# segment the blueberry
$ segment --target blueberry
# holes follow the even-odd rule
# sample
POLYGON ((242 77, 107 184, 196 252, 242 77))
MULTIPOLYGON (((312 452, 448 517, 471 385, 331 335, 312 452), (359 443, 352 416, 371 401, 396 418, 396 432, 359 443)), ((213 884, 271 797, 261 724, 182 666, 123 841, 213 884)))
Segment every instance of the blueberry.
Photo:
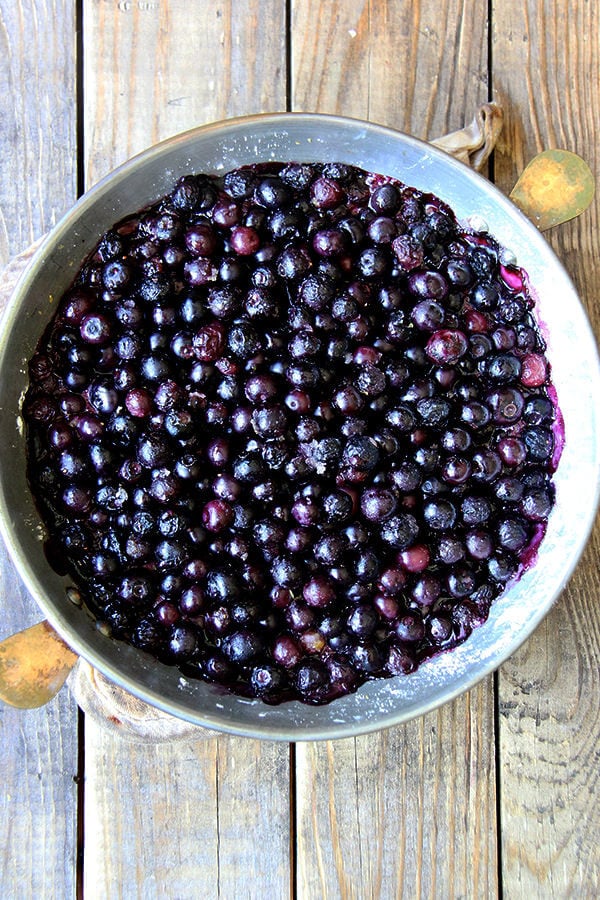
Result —
POLYGON ((511 424, 516 422, 520 419, 523 412, 524 398, 521 392, 511 387, 504 388, 490 392, 486 397, 486 404, 491 411, 494 421, 501 424, 511 424))
POLYGON ((472 529, 465 534, 465 544, 469 553, 474 559, 479 560, 487 559, 491 554, 494 548, 494 544, 491 535, 486 531, 482 529, 472 529))
POLYGON ((448 590, 452 597, 459 598, 469 596, 473 591, 476 585, 475 578, 472 570, 468 565, 456 565, 448 574, 447 581, 448 590))
POLYGON ((470 337, 469 341, 470 347, 470 354, 475 359, 482 359, 492 352, 493 344, 491 340, 487 335, 476 333, 470 337))
POLYGON ((380 620, 376 610, 370 605, 363 604, 356 607, 349 615, 347 621, 347 626, 350 632, 356 637, 360 639, 364 639, 369 638, 377 626, 380 620))
POLYGON ((308 308, 316 311, 324 309, 333 297, 333 288, 329 280, 322 275, 316 274, 310 274, 301 283, 298 289, 298 299, 308 308))
POLYGON ((415 490, 421 482, 422 476, 420 468, 413 462, 407 460, 400 463, 397 469, 392 469, 391 477, 394 484, 399 490, 409 492, 415 490))
POLYGON ((328 258, 341 256, 346 251, 346 236, 344 232, 336 229, 323 229, 316 232, 313 238, 312 243, 313 249, 317 255, 328 258))
POLYGON ((421 301, 414 306, 411 313, 411 317, 414 323, 420 330, 433 332, 440 328, 444 323, 446 316, 443 307, 438 303, 433 300, 426 299, 421 301))
POLYGON ((194 429, 194 421, 190 412, 186 410, 178 410, 174 409, 167 412, 164 419, 164 427, 168 434, 173 437, 179 439, 187 437, 193 433, 194 429))
POLYGON ((137 451, 137 457, 141 465, 149 469, 154 469, 163 465, 169 461, 170 455, 169 447, 165 439, 156 434, 150 434, 141 438, 138 444, 137 451))
POLYGON ((323 176, 318 178, 311 184, 310 193, 312 202, 317 208, 326 209, 330 209, 336 207, 342 202, 344 194, 340 185, 336 179, 323 176))
POLYGON ((313 659, 309 659, 298 666, 295 677, 295 683, 300 696, 307 700, 316 700, 328 685, 329 681, 327 666, 319 660, 313 659))
POLYGON ((490 577, 496 582, 505 583, 511 579, 516 574, 516 566, 512 558, 507 554, 501 551, 499 551, 488 560, 487 565, 490 577))
POLYGON ((165 275, 158 275, 153 278, 145 279, 139 284, 139 295, 148 305, 156 305, 167 298, 171 290, 171 281, 169 277, 165 275))
POLYGON ((498 523, 498 539, 501 546, 511 551, 519 551, 525 546, 529 538, 528 531, 525 524, 515 519, 505 519, 498 523))
POLYGON ((398 233, 396 225, 392 219, 386 216, 380 216, 375 219, 369 224, 368 231, 369 238, 376 244, 386 244, 391 243, 398 233))
POLYGON ((264 438, 275 438, 284 435, 287 427, 287 419, 285 411, 280 405, 256 409, 252 414, 252 424, 257 434, 264 438))
POLYGON ((297 246, 291 245, 284 250, 277 259, 277 270, 280 277, 286 280, 297 280, 303 278, 310 270, 312 266, 312 261, 309 253, 307 249, 301 245, 297 246))
POLYGON ((115 444, 125 447, 134 443, 137 438, 139 431, 138 426, 134 418, 123 413, 116 412, 109 419, 107 425, 107 431, 115 444))
POLYGON ((256 175, 249 169, 238 169, 225 175, 223 181, 223 187, 228 194, 235 199, 241 199, 250 197, 256 184, 256 175))
POLYGON ((259 333, 252 325, 240 323, 231 327, 228 337, 228 344, 229 348, 233 354, 241 358, 247 358, 253 356, 261 350, 262 346, 262 341, 259 333))
POLYGON ((359 672, 371 675, 381 671, 384 663, 384 657, 382 652, 375 644, 358 644, 351 649, 350 656, 350 661, 353 667, 359 672))
POLYGON ((425 350, 430 359, 439 364, 443 365, 447 365, 455 363, 467 353, 468 347, 468 342, 464 333, 460 330, 442 329, 434 332, 428 341, 425 350))
POLYGON ((525 492, 521 501, 521 508, 525 516, 532 521, 544 521, 549 515, 552 509, 554 503, 554 499, 550 489, 543 487, 529 489, 525 492))
POLYGON ((485 371, 490 379, 497 383, 504 384, 513 381, 518 380, 521 373, 521 364, 518 358, 512 354, 508 353, 492 355, 486 362, 485 371))
POLYGON ((360 393, 365 395, 370 398, 376 397, 382 394, 386 389, 386 377, 384 373, 374 365, 370 364, 365 364, 359 368, 354 378, 354 384, 360 393))
POLYGON ((453 527, 456 520, 456 508, 450 500, 440 499, 436 499, 429 502, 424 506, 423 511, 424 520, 431 529, 438 530, 448 530, 453 527))
POLYGON ((270 696, 279 696, 285 683, 285 681, 281 671, 278 667, 269 665, 254 666, 250 679, 250 683, 254 693, 258 696, 267 698, 270 696))
POLYGON ((356 319, 359 313, 359 307, 355 300, 350 297, 344 295, 340 295, 333 301, 331 308, 332 316, 339 321, 343 323, 349 323, 356 319))
POLYGON ((451 638, 452 634, 452 622, 449 617, 441 615, 434 615, 429 619, 428 626, 429 635, 434 644, 443 644, 451 638))
POLYGON ((505 476, 496 480, 495 487, 495 495, 500 500, 509 503, 514 503, 522 498, 524 487, 517 477, 505 476))
MULTIPOLYGON (((416 271, 411 274, 408 279, 408 287, 410 292, 417 297, 435 301, 444 299, 448 293, 448 285, 444 277, 438 271, 416 271)), ((440 315, 443 319, 443 311, 441 307, 438 307, 440 313, 429 313, 430 317, 440 315)), ((422 304, 417 304, 416 310, 422 304)), ((435 327, 435 323, 431 329, 432 331, 435 327)))
POLYGON ((392 490, 381 487, 377 488, 373 487, 364 491, 361 498, 361 510, 363 515, 367 520, 379 523, 385 519, 389 518, 397 509, 397 498, 392 490))
POLYGON ((298 586, 302 579, 302 568, 294 562, 289 557, 281 556, 273 560, 272 569, 272 574, 274 582, 280 586, 293 588, 298 586))
POLYGON ((381 528, 380 534, 383 541, 396 549, 402 550, 414 543, 419 531, 419 527, 417 521, 413 515, 409 514, 399 514, 391 517, 384 522, 381 528))
POLYGON ((380 568, 379 558, 373 550, 364 550, 359 553, 354 565, 354 572, 358 581, 369 585, 369 592, 373 582, 375 582, 379 574, 380 568))
POLYGON ((111 326, 108 318, 100 313, 90 313, 81 319, 80 329, 81 337, 84 342, 88 344, 97 345, 106 344, 109 340, 111 336, 111 326))
POLYGON ((98 505, 112 512, 123 509, 128 504, 129 498, 129 493, 122 485, 104 484, 96 493, 95 500, 98 505))
POLYGON ((499 292, 497 286, 493 284, 484 284, 476 287, 471 296, 471 302, 475 308, 487 311, 494 308, 497 304, 499 296, 499 292))
POLYGON ((528 457, 537 462, 542 462, 547 461, 551 458, 554 448, 554 438, 551 430, 540 426, 532 426, 525 429, 522 436, 527 452, 528 457))
POLYGON ((303 588, 303 596, 305 601, 309 606, 319 608, 327 607, 335 600, 336 592, 334 587, 330 580, 322 576, 314 577, 305 584, 303 588))
MULTIPOLYGON (((314 547, 314 555, 316 560, 326 566, 333 566, 339 563, 342 559, 347 547, 347 542, 341 534, 331 533, 333 534, 326 534, 318 540, 314 547)), ((348 518, 345 515, 344 519, 348 518)))
POLYGON ((551 421, 554 416, 554 408, 551 402, 546 397, 540 396, 533 396, 528 398, 523 410, 523 417, 525 421, 532 425, 541 425, 551 421))
POLYGON ((320 475, 330 472, 339 462, 341 451, 341 441, 337 438, 331 437, 316 440, 310 443, 305 452, 305 456, 307 464, 320 475))
POLYGON ((370 204, 376 212, 394 213, 398 210, 400 203, 400 195, 397 188, 392 184, 388 183, 382 185, 374 190, 370 199, 370 204))
POLYGON ((168 650, 176 661, 189 660, 196 652, 198 645, 197 635, 194 629, 188 625, 179 625, 172 628, 169 636, 168 645, 168 650))
POLYGON ((305 164, 290 163, 281 170, 280 174, 280 178, 294 189, 299 191, 307 189, 314 177, 314 170, 311 165, 305 164))
POLYGON ((156 354, 144 357, 141 361, 140 367, 143 378, 147 381, 159 383, 169 378, 171 373, 171 365, 168 359, 160 355, 156 354))
POLYGON ((489 424, 492 415, 489 407, 485 403, 474 400, 463 405, 460 410, 460 421, 474 430, 484 429, 489 424))
POLYGON ((193 341, 194 351, 197 358, 203 362, 214 362, 222 355, 225 348, 225 331, 223 327, 220 323, 215 322, 203 326, 198 330, 194 336, 193 341))
POLYGON ((461 512, 463 520, 466 525, 479 525, 485 523, 489 519, 492 512, 492 507, 490 501, 483 496, 469 495, 462 500, 461 507, 461 512))
POLYGON ((388 272, 391 266, 391 261, 388 252, 382 248, 366 248, 360 255, 357 261, 357 264, 362 277, 369 279, 381 278, 388 272))
POLYGON ((260 181, 255 191, 255 195, 258 202, 267 207, 273 209, 278 208, 287 203, 290 198, 290 190, 288 186, 278 178, 272 177, 266 177, 260 181))
POLYGON ((451 407, 450 403, 442 398, 434 397, 436 398, 427 398, 420 400, 417 404, 417 410, 421 418, 425 424, 431 427, 439 427, 445 424, 449 417, 451 412, 451 407))
POLYGON ((471 461, 473 478, 477 481, 486 483, 492 482, 501 471, 502 467, 502 462, 498 453, 492 450, 483 450, 474 453, 471 461))
POLYGON ((447 277, 451 284, 459 288, 467 288, 472 284, 474 277, 473 271, 466 260, 458 259, 452 259, 447 263, 446 270, 447 277))
POLYGON ((343 451, 343 462, 350 466, 361 471, 368 471, 374 468, 379 462, 380 456, 376 443, 372 438, 365 436, 358 436, 349 439, 343 451))

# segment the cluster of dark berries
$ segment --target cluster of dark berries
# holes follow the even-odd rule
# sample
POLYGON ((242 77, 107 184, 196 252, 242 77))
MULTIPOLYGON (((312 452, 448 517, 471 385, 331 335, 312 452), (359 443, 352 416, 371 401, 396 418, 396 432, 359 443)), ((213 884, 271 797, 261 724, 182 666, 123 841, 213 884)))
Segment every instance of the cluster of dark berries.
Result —
POLYGON ((106 629, 187 673, 273 703, 290 698, 320 704, 353 691, 367 679, 411 673, 423 659, 458 645, 487 617, 491 602, 533 557, 553 504, 556 414, 546 357, 523 271, 507 263, 493 237, 459 228, 451 209, 436 197, 343 164, 272 164, 238 169, 220 177, 185 175, 160 202, 120 222, 103 236, 64 297, 30 364, 30 386, 24 406, 29 442, 29 478, 49 533, 48 554, 74 581, 106 629))

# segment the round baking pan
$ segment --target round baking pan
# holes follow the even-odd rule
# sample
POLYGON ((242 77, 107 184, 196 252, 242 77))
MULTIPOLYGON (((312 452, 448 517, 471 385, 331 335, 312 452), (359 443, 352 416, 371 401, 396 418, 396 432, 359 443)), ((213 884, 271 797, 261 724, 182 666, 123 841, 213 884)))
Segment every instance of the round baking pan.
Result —
POLYGON ((222 731, 269 739, 294 740, 345 737, 391 726, 426 712, 465 691, 497 667, 530 635, 564 588, 587 541, 597 506, 600 463, 599 423, 600 369, 595 341, 577 292, 553 251, 531 222, 488 181, 440 150, 399 132, 358 120, 311 114, 274 114, 236 119, 195 129, 160 143, 119 167, 83 196, 46 238, 18 284, 5 315, 0 336, 0 529, 15 565, 43 613, 69 646, 114 682, 162 710, 189 721, 222 731), (530 275, 567 437, 555 480, 557 499, 535 564, 493 604, 488 621, 459 647, 426 662, 412 675, 368 682, 356 692, 319 708, 292 701, 276 706, 234 695, 215 685, 184 678, 177 668, 164 665, 138 649, 100 633, 91 615, 66 600, 67 580, 54 573, 43 551, 44 532, 26 480, 26 450, 20 406, 27 383, 27 364, 58 301, 86 256, 109 226, 165 195, 181 175, 194 172, 223 173, 238 166, 271 160, 313 162, 341 161, 393 177, 445 200, 463 223, 476 215, 504 247, 513 251, 519 263, 530 275))

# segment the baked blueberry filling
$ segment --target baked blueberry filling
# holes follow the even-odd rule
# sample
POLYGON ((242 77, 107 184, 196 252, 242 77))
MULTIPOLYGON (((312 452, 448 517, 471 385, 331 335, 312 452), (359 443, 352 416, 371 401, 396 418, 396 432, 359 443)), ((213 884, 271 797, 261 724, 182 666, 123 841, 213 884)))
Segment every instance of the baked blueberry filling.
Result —
POLYGON ((535 320, 526 277, 488 233, 464 229, 444 202, 392 179, 340 164, 271 164, 240 168, 221 177, 186 175, 159 202, 121 221, 103 236, 66 292, 32 359, 24 412, 28 433, 28 478, 48 532, 48 556, 59 571, 69 575, 104 629, 192 675, 272 703, 293 699, 321 704, 353 691, 367 679, 409 674, 424 660, 464 641, 488 616, 490 605, 532 560, 554 502, 557 412, 543 338, 535 320))

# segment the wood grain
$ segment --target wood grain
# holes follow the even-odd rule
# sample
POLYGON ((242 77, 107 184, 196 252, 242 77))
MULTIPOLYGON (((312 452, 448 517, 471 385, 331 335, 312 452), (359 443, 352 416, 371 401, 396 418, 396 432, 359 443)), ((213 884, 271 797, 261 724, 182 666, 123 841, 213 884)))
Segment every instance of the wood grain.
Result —
MULTIPOLYGON (((86 727, 85 853, 84 866, 86 892, 93 897, 187 898, 288 896, 290 886, 289 746, 226 738, 154 747, 126 744, 88 721, 86 727)), ((271 0, 261 3, 213 2, 123 3, 95 0, 84 3, 85 50, 84 121, 87 184, 93 183, 114 165, 151 143, 198 124, 238 114, 285 108, 285 4, 271 0)))
MULTIPOLYGON (((421 720, 385 733, 322 745, 301 743, 297 749, 297 785, 298 885, 300 897, 386 898, 391 897, 496 897, 497 891, 493 686, 491 678, 470 695, 421 720)), ((310 0, 292 0, 292 108, 351 115, 382 122, 429 138, 461 126, 471 119, 476 105, 487 99, 487 35, 485 18, 466 15, 468 4, 454 2, 319 4, 310 0)))
POLYGON ((0 6, 0 142, 3 152, 0 176, 0 268, 49 229, 68 208, 76 197, 77 172, 76 163, 75 36, 75 6, 65 0, 2 0, 0 6))
POLYGON ((470 897, 492 898, 497 896, 493 707, 493 692, 489 680, 451 705, 406 725, 356 739, 298 745, 298 896, 302 898, 379 898, 470 897))
POLYGON ((84 0, 84 75, 86 184, 90 185, 115 166, 150 145, 186 129, 228 117, 286 109, 285 4, 276 0, 263 0, 259 3, 242 0, 201 0, 192 4, 185 0, 84 0))
MULTIPOLYGON (((600 716, 598 712, 600 627, 599 590, 600 532, 598 526, 570 584, 552 612, 528 642, 501 670, 499 680, 500 703, 501 801, 503 880, 506 897, 597 897, 600 880, 600 853, 597 837, 600 830, 600 716)), ((496 2, 494 10, 493 79, 494 95, 508 110, 507 125, 496 155, 496 178, 505 190, 533 154, 548 147, 561 147, 580 153, 598 174, 600 161, 597 142, 600 93, 598 82, 600 17, 597 4, 529 1, 516 7, 496 2)), ((549 240, 573 277, 598 333, 600 326, 600 241, 598 227, 600 208, 598 199, 582 217, 548 234, 549 240)))
MULTIPOLYGON (((22 1, 0 3, 0 145, 3 149, 0 170, 0 266, 50 228, 76 197, 75 39, 74 9, 70 3, 22 1)), ((76 889, 77 786, 75 780, 78 771, 77 710, 68 693, 64 692, 43 709, 25 712, 2 706, 0 710, 2 749, 0 756, 0 883, 3 897, 73 897, 76 889)), ((27 593, 3 546, 0 550, 0 639, 40 620, 42 614, 27 593)), ((13 282, 10 271, 0 275, 0 310, 4 309, 13 282)))
POLYGON ((398 0, 363 0, 351 3, 322 3, 317 0, 292 0, 292 109, 299 111, 317 111, 365 118, 394 127, 421 138, 432 138, 463 126, 472 116, 476 107, 488 99, 487 74, 487 24, 485 15, 473 15, 473 3, 468 0, 420 1, 409 3, 398 0))
POLYGON ((86 847, 84 897, 138 897, 147 900, 169 897, 186 900, 238 897, 287 897, 289 890, 289 831, 287 746, 227 737, 166 745, 130 744, 102 729, 87 728, 86 745, 85 838, 86 847), (258 863, 257 853, 266 862, 258 863))

